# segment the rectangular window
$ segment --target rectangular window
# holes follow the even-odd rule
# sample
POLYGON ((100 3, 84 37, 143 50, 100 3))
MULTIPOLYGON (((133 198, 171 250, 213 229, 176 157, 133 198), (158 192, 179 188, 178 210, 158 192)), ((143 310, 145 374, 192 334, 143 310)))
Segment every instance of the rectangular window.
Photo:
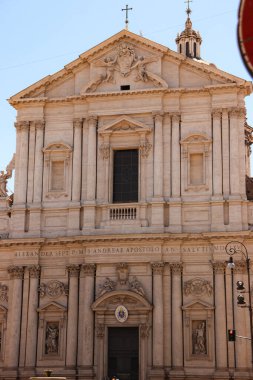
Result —
POLYGON ((52 161, 51 164, 51 190, 56 191, 63 191, 64 189, 64 161, 52 161))
POLYGON ((190 185, 202 185, 203 183, 203 153, 199 154, 195 153, 197 154, 191 154, 190 157, 190 185))
POLYGON ((114 151, 113 177, 113 202, 115 203, 138 202, 138 150, 135 149, 131 150, 120 150, 114 151))
POLYGON ((130 85, 121 85, 120 87, 121 91, 125 91, 130 90, 130 85))

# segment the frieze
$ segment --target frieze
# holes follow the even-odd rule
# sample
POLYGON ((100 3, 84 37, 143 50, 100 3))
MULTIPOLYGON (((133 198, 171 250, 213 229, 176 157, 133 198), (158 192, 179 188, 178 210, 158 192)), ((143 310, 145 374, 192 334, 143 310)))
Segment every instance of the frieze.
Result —
POLYGON ((193 295, 196 296, 201 296, 206 295, 211 296, 213 292, 213 288, 209 281, 201 279, 202 278, 196 278, 185 282, 184 285, 184 292, 185 296, 193 295))
POLYGON ((4 284, 0 283, 0 301, 4 302, 8 302, 8 286, 4 284))
POLYGON ((53 281, 49 281, 46 285, 45 283, 41 283, 38 289, 38 291, 40 295, 42 298, 46 296, 47 296, 52 299, 60 297, 62 295, 67 295, 68 293, 68 286, 65 284, 61 282, 56 280, 51 280, 53 281))

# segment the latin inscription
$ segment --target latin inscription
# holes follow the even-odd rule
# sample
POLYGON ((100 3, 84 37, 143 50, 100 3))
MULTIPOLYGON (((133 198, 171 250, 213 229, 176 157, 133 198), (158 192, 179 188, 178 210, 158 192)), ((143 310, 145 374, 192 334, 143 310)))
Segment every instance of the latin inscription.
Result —
POLYGON ((105 247, 87 248, 86 252, 88 253, 86 254, 133 254, 152 253, 161 253, 161 247, 159 246, 144 246, 142 247, 134 246, 132 247, 105 247))
MULTIPOLYGON (((88 255, 119 254, 125 255, 132 254, 136 255, 141 254, 152 254, 161 253, 161 246, 137 246, 127 247, 89 247, 85 249, 62 250, 50 251, 16 251, 14 256, 18 258, 31 257, 62 257, 81 256, 88 255)), ((225 252, 225 246, 221 245, 215 245, 213 246, 196 246, 170 247, 164 247, 163 250, 164 253, 175 254, 179 253, 190 254, 197 254, 217 252, 225 252)))

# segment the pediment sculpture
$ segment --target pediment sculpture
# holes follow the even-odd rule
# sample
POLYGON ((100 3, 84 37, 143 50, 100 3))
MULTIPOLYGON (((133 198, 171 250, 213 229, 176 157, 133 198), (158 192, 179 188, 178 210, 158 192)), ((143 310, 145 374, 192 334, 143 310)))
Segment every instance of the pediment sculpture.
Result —
POLYGON ((158 60, 158 57, 154 56, 145 57, 141 56, 137 56, 133 47, 129 44, 123 42, 118 45, 115 55, 112 58, 111 56, 98 60, 94 65, 98 67, 102 67, 106 70, 105 74, 102 74, 95 79, 90 81, 82 93, 89 92, 94 92, 97 88, 97 87, 103 83, 115 83, 115 72, 119 72, 122 77, 126 77, 130 75, 133 70, 136 74, 134 79, 136 82, 141 81, 146 82, 150 81, 156 86, 168 87, 167 83, 158 75, 151 72, 147 70, 146 66, 149 64, 158 60))

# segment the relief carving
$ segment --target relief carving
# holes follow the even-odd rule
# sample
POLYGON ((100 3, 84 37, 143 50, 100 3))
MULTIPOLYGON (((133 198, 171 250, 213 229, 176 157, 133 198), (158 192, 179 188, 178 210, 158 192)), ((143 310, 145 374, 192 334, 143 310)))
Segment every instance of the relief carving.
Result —
POLYGON ((102 74, 94 80, 90 81, 86 87, 83 92, 94 92, 100 84, 105 83, 115 83, 115 77, 114 79, 115 72, 119 72, 121 76, 126 77, 134 70, 136 70, 135 81, 141 81, 145 82, 150 81, 156 86, 168 87, 167 83, 159 76, 150 72, 146 69, 146 65, 156 61, 160 58, 154 56, 150 57, 137 56, 133 47, 129 44, 124 42, 119 44, 116 53, 113 57, 108 57, 98 60, 94 65, 98 67, 103 67, 105 70, 105 74, 102 74))
POLYGON ((147 140, 146 140, 142 142, 141 143, 139 146, 140 152, 142 157, 146 158, 146 156, 147 158, 152 147, 152 144, 147 140))
POLYGON ((191 295, 198 296, 206 295, 211 296, 213 291, 213 289, 209 281, 204 280, 200 278, 196 278, 185 282, 184 285, 184 294, 187 296, 191 295))
POLYGON ((104 160, 109 158, 110 154, 110 145, 106 143, 104 143, 100 145, 99 149, 101 156, 104 160))
POLYGON ((1 284, 0 282, 0 301, 4 302, 8 302, 8 286, 4 284, 1 284))
POLYGON ((143 338, 150 336, 149 335, 150 326, 147 324, 140 324, 140 336, 143 338))
MULTIPOLYGON (((118 281, 116 282, 107 277, 105 281, 102 285, 99 285, 99 296, 101 296, 106 293, 109 292, 116 290, 126 290, 134 292, 144 297, 145 296, 145 292, 141 284, 136 277, 134 275, 132 280, 128 280, 128 267, 123 268, 125 267, 119 269, 121 269, 120 275, 119 273, 118 281)), ((120 264, 125 264, 126 266, 125 262, 120 264)))
POLYGON ((64 294, 65 295, 69 294, 68 293, 68 286, 59 281, 55 280, 51 280, 53 281, 49 281, 46 285, 45 283, 41 283, 38 289, 39 293, 40 293, 40 297, 43 297, 47 295, 50 298, 57 298, 64 294))

